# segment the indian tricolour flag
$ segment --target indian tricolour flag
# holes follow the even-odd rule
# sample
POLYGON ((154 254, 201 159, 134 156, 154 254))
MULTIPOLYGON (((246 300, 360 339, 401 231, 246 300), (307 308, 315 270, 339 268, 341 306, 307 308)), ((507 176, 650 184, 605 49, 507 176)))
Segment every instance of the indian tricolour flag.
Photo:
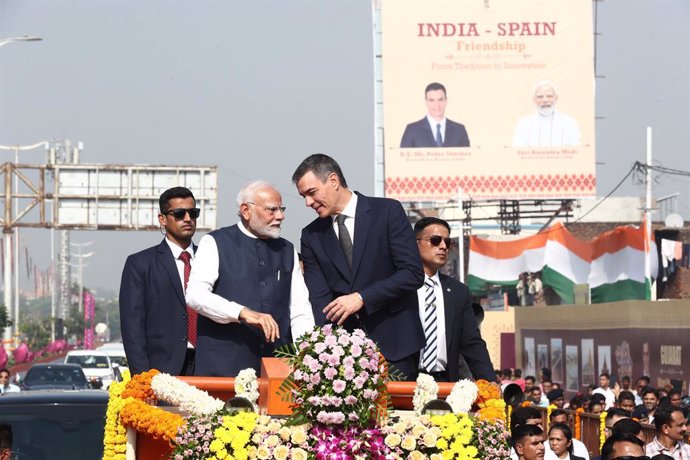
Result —
MULTIPOLYGON (((537 235, 510 241, 493 241, 471 236, 468 276, 468 285, 474 293, 485 292, 490 285, 516 286, 520 273, 541 271, 544 285, 552 287, 565 303, 573 303, 573 291, 576 284, 589 284, 591 291, 591 302, 596 303, 632 299, 648 299, 649 281, 645 275, 645 249, 644 226, 639 227, 625 226, 604 233, 588 242, 582 241, 571 234, 563 224, 558 223, 537 235)), ((657 254, 653 240, 649 240, 647 246, 652 253, 650 274, 657 274, 657 254)))

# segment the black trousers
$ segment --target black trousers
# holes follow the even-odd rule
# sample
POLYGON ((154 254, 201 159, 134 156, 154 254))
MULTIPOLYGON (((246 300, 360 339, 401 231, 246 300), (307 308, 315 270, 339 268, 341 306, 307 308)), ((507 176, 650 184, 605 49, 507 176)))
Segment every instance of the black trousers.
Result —
POLYGON ((182 376, 193 376, 195 367, 195 348, 187 348, 185 357, 185 361, 182 370, 180 374, 182 376))

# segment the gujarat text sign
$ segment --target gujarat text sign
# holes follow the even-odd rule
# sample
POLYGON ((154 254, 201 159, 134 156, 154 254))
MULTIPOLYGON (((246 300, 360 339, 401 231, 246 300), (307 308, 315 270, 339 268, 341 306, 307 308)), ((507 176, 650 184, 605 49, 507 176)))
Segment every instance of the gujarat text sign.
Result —
POLYGON ((593 41, 591 0, 384 0, 382 7, 383 93, 386 196, 403 200, 446 200, 457 195, 458 189, 475 198, 546 198, 595 196, 595 182, 593 41))

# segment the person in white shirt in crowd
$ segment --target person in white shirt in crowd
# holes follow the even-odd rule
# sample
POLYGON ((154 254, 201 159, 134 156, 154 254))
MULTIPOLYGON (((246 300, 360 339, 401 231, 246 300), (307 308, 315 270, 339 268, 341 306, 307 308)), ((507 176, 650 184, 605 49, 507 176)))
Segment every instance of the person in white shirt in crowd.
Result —
POLYGON ((654 416, 654 423, 657 433, 653 441, 647 444, 645 448, 646 454, 651 457, 660 454, 665 454, 677 460, 690 459, 690 445, 686 444, 684 440, 687 429, 687 419, 682 409, 677 407, 666 406, 657 409, 654 416))
POLYGON ((602 394, 605 398, 605 411, 615 406, 616 400, 616 391, 610 388, 610 375, 607 373, 600 373, 600 386, 593 391, 593 394, 602 394))
POLYGON ((537 108, 537 112, 520 119, 515 129, 512 143, 512 147, 576 146, 580 144, 580 129, 575 119, 555 109, 558 98, 554 84, 547 80, 543 80, 536 83, 534 91, 533 100, 537 108))
MULTIPOLYGON (((589 460, 590 458, 588 450, 583 442, 571 436, 572 448, 571 454, 574 456, 570 458, 581 458, 585 460, 589 460)), ((568 417, 566 411, 562 409, 556 409, 551 411, 549 422, 550 426, 554 426, 556 424, 568 424, 568 417)), ((545 459, 552 459, 556 458, 548 440, 544 442, 545 448, 545 459)))
POLYGON ((186 295, 188 305, 199 312, 195 376, 235 376, 244 368, 254 368, 259 374, 262 357, 273 357, 276 348, 292 342, 313 329, 315 323, 307 289, 302 273, 297 253, 292 243, 280 237, 281 225, 286 216, 281 195, 273 185, 264 181, 254 181, 243 187, 237 196, 239 222, 229 227, 220 228, 202 237, 195 258, 186 295))
POLYGON ((550 426, 548 434, 548 438, 545 442, 545 447, 544 460, 585 460, 584 458, 574 454, 573 447, 573 438, 571 429, 565 423, 555 423, 550 426), (546 446, 549 445, 549 453, 546 452, 546 446))
POLYGON ((10 383, 11 374, 9 370, 5 368, 0 369, 0 393, 17 392, 21 391, 17 385, 10 383))

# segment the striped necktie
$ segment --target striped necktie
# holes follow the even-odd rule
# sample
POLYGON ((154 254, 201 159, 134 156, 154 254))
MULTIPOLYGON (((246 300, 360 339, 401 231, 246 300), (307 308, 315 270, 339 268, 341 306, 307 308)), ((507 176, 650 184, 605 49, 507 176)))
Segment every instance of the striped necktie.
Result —
POLYGON ((436 297, 434 289, 436 282, 428 277, 425 282, 426 291, 424 317, 423 324, 426 344, 422 354, 422 368, 428 372, 432 372, 435 366, 437 359, 437 324, 436 301, 436 297))

